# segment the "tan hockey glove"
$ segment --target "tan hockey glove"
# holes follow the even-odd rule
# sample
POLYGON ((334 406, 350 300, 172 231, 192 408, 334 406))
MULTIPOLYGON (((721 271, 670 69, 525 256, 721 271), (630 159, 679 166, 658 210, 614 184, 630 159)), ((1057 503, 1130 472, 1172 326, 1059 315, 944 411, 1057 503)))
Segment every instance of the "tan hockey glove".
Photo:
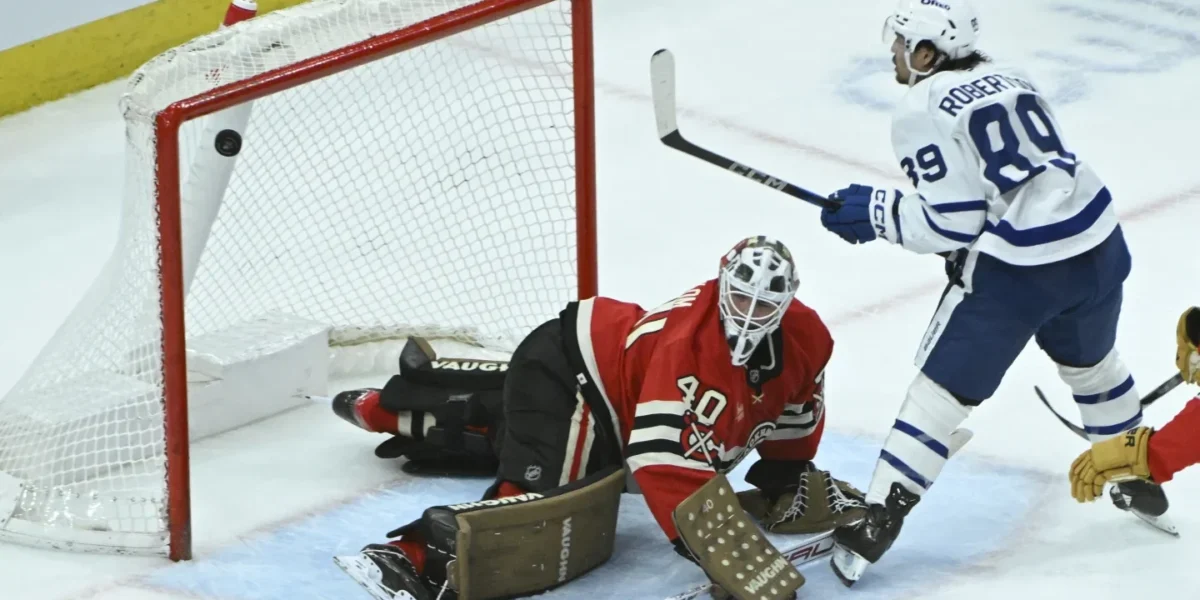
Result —
POLYGON ((789 534, 816 533, 828 531, 861 519, 865 514, 865 503, 861 492, 848 483, 833 478, 829 472, 816 469, 811 462, 760 460, 747 472, 746 481, 759 487, 738 493, 738 498, 743 508, 769 532, 789 534))
POLYGON ((1139 427, 1107 440, 1093 444, 1092 448, 1084 452, 1073 462, 1069 476, 1072 495, 1078 502, 1092 502, 1102 494, 1106 483, 1137 478, 1150 479, 1150 473, 1147 456, 1149 440, 1154 430, 1146 427, 1139 427))
POLYGON ((1185 382, 1200 383, 1200 355, 1197 351, 1197 346, 1200 342, 1200 308, 1190 307, 1183 312, 1178 320, 1177 331, 1177 342, 1176 365, 1185 382))

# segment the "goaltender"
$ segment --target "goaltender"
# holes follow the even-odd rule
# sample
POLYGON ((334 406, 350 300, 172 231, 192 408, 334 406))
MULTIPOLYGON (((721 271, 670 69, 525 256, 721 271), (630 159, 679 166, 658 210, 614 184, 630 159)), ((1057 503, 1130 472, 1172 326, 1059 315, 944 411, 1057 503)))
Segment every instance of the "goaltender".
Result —
POLYGON ((863 518, 861 493, 812 465, 824 427, 823 373, 834 346, 827 328, 813 310, 794 299, 799 283, 792 254, 778 241, 758 235, 741 241, 721 258, 718 276, 649 311, 634 304, 600 296, 568 304, 559 316, 532 330, 506 362, 439 360, 428 345, 412 338, 401 357, 401 370, 384 388, 346 391, 335 397, 334 411, 366 430, 393 435, 376 450, 382 458, 405 457, 408 472, 447 473, 482 470, 497 477, 481 500, 427 508, 420 518, 389 533, 389 543, 367 545, 359 554, 334 560, 377 599, 476 600, 534 594, 571 581, 607 560, 612 552, 621 492, 641 492, 657 522, 678 553, 699 565, 720 592, 736 598, 792 599, 805 579, 763 537, 748 512, 769 532, 818 533, 863 518), (745 478, 754 488, 735 495, 724 475, 757 448, 759 456, 745 478))

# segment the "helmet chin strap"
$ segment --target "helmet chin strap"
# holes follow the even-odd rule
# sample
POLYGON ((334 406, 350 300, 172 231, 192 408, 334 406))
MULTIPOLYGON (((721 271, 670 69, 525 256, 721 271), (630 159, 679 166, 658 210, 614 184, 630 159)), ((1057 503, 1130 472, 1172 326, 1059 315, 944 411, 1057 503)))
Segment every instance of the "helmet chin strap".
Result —
POLYGON ((945 55, 940 54, 927 71, 917 71, 912 64, 912 59, 913 51, 906 46, 904 55, 905 65, 909 72, 909 76, 907 85, 911 87, 917 83, 918 79, 928 76, 934 73, 935 69, 943 62, 945 55))

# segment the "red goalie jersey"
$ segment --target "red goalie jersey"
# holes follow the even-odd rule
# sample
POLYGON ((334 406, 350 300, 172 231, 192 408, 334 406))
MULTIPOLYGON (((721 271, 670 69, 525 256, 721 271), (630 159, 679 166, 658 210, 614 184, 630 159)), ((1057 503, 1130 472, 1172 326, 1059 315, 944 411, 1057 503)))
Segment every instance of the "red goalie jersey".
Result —
POLYGON ((671 517, 675 507, 719 472, 728 472, 756 448, 764 459, 807 461, 815 456, 824 425, 823 371, 831 355, 833 343, 826 326, 812 309, 792 300, 778 328, 759 344, 745 366, 733 366, 718 310, 718 282, 714 279, 649 312, 636 305, 607 298, 583 300, 563 313, 569 345, 573 338, 601 397, 594 405, 607 407, 609 414, 595 417, 611 419, 622 440, 626 462, 658 523, 671 540, 678 536, 671 517))

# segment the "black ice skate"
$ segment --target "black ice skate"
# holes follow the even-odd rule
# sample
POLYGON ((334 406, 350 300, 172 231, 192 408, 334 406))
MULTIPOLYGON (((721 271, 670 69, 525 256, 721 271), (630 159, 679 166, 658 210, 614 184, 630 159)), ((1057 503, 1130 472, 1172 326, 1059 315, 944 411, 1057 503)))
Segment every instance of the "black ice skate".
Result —
POLYGON ((1166 515, 1169 503, 1161 485, 1140 479, 1118 482, 1109 489, 1110 498, 1116 507, 1129 512, 1156 528, 1171 535, 1178 537, 1179 533, 1171 518, 1166 515))
POLYGON ((873 503, 868 505, 866 516, 856 523, 836 529, 833 536, 835 542, 831 564, 835 573, 847 587, 852 586, 861 576, 869 564, 875 563, 890 547, 899 534, 904 519, 921 498, 898 483, 893 483, 884 505, 873 503))
POLYGON ((334 563, 363 587, 375 600, 451 600, 457 595, 449 590, 441 590, 440 594, 432 593, 418 574, 407 556, 397 548, 386 544, 372 544, 367 546, 357 555, 342 556, 334 557, 334 563))

